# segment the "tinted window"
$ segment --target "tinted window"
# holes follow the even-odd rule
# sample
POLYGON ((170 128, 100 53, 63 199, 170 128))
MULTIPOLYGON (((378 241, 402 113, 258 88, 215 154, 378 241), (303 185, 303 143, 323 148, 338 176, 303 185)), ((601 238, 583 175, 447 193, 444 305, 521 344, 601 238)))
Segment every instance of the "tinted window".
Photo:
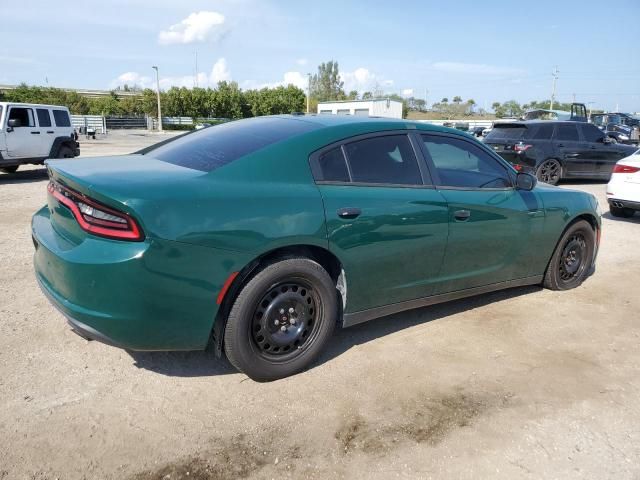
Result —
POLYGON ((596 142, 604 136, 601 130, 596 127, 596 126, 588 124, 581 125, 582 131, 585 141, 590 142, 596 142))
POLYGON ((14 107, 9 110, 9 116, 8 120, 18 120, 20 123, 20 127, 34 127, 35 123, 32 108, 26 108, 14 107))
POLYGON ((523 126, 511 127, 505 126, 503 127, 499 126, 495 126, 488 134, 486 138, 488 140, 494 140, 498 139, 503 140, 514 140, 522 138, 527 128, 523 126))
POLYGON ((553 134, 554 126, 553 124, 543 124, 539 125, 535 133, 532 138, 536 140, 550 140, 553 134))
POLYGON ((511 181, 506 169, 495 159, 479 147, 469 142, 449 137, 422 135, 424 144, 440 178, 440 185, 450 187, 473 188, 505 188, 511 186, 511 181))
POLYGON ((391 135, 371 138, 350 143, 345 146, 352 177, 352 181, 366 183, 395 184, 413 185, 422 184, 422 181, 416 158, 407 135, 391 135))
POLYGON ((330 181, 349 182, 349 175, 345 159, 341 148, 337 147, 319 156, 313 168, 314 176, 317 181, 330 181))
POLYGON ((286 139, 318 128, 315 124, 301 120, 272 117, 259 117, 225 123, 197 131, 155 148, 145 151, 146 154, 166 162, 202 171, 211 171, 230 163, 239 158, 286 139))
POLYGON ((52 125, 48 109, 37 109, 36 112, 37 110, 38 123, 40 127, 49 127, 52 125))
POLYGON ((63 110, 53 110, 53 113, 55 121, 56 126, 61 127, 67 127, 71 126, 70 119, 68 112, 63 110))
POLYGON ((574 141, 578 141, 579 139, 578 131, 576 125, 568 124, 559 124, 557 128, 556 135, 556 140, 574 141))

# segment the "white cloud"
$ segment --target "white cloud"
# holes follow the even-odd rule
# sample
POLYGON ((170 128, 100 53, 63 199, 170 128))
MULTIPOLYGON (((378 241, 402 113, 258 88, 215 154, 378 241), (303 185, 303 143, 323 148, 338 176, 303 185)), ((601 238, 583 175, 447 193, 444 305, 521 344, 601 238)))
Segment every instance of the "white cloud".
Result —
POLYGON ((481 75, 505 75, 509 76, 518 75, 522 75, 526 73, 524 69, 483 64, 478 64, 454 62, 437 62, 432 64, 432 67, 436 70, 449 73, 459 73, 481 75))
POLYGON ((180 44, 187 44, 219 39, 224 32, 225 17, 221 13, 210 11, 193 12, 179 23, 172 25, 166 30, 161 31, 158 36, 158 41, 161 45, 180 44))
POLYGON ((307 65, 308 61, 306 58, 300 58, 296 60, 296 63, 301 66, 303 66, 307 65))
MULTIPOLYGON (((232 77, 225 58, 220 58, 214 64, 209 74, 202 72, 198 72, 197 77, 197 85, 204 88, 209 87, 216 87, 218 82, 223 81, 230 81, 232 77)), ((115 88, 126 84, 130 86, 138 86, 142 88, 151 88, 155 90, 156 84, 155 77, 142 75, 137 72, 125 72, 119 76, 110 83, 110 88, 115 88)), ((160 89, 166 90, 172 87, 186 87, 191 88, 196 84, 194 75, 187 75, 183 76, 160 76, 160 89)))
POLYGON ((394 84, 393 80, 385 79, 363 67, 360 67, 352 72, 346 72, 341 74, 341 77, 344 83, 344 90, 347 92, 354 90, 356 90, 361 93, 365 91, 371 91, 380 87, 389 87, 394 84))
POLYGON ((402 96, 407 97, 409 97, 413 95, 414 91, 415 90, 411 89, 407 88, 409 89, 403 89, 402 92, 402 96))

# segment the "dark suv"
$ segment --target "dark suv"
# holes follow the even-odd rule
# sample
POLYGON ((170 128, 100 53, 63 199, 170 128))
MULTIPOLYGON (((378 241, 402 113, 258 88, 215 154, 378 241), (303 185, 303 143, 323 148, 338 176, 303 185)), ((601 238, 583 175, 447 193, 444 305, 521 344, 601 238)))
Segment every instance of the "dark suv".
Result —
POLYGON ((595 114, 591 115, 590 122, 597 126, 601 130, 610 138, 615 142, 636 145, 639 143, 639 129, 638 120, 624 114, 610 113, 604 114, 595 114))
POLYGON ((497 124, 487 136, 484 143, 509 162, 518 170, 535 174, 540 181, 555 185, 563 178, 580 178, 609 179, 614 166, 617 161, 633 153, 637 149, 631 146, 612 143, 599 128, 590 123, 567 121, 523 121, 511 123, 497 124))

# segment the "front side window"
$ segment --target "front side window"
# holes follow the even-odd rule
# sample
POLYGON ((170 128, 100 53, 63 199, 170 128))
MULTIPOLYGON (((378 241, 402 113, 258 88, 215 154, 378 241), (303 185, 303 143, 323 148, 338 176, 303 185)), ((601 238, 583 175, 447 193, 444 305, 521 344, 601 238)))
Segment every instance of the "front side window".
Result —
POLYGON ((55 119, 56 126, 61 127, 67 127, 71 126, 70 118, 68 112, 63 110, 53 110, 54 119, 55 119))
POLYGON ((35 125, 33 111, 31 108, 13 107, 9 110, 9 116, 8 121, 13 120, 18 120, 18 125, 14 128, 25 127, 34 127, 35 125))
POLYGON ((422 185, 422 179, 416 158, 407 135, 391 135, 370 138, 346 144, 345 148, 351 172, 353 182, 382 184, 405 185, 422 185))
POLYGON ((37 110, 38 123, 40 127, 49 127, 53 124, 51 124, 51 120, 48 109, 37 109, 36 112, 37 110))
POLYGON ((431 135, 421 135, 428 154, 434 165, 440 179, 440 186, 462 188, 506 188, 511 187, 511 181, 507 170, 495 159, 479 147, 467 141, 455 138, 431 135))
POLYGON ((583 124, 581 127, 582 131, 585 141, 590 142, 597 142, 602 140, 604 136, 601 130, 595 126, 590 124, 583 124))
POLYGON ((556 133, 556 140, 571 141, 579 141, 579 137, 578 132, 576 125, 568 124, 559 124, 556 133))

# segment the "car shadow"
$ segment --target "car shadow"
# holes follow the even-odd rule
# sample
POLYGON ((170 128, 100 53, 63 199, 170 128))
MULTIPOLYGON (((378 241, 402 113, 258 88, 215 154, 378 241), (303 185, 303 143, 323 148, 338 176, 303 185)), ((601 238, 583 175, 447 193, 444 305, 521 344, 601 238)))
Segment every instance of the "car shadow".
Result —
POLYGON ((46 166, 41 168, 18 171, 17 172, 8 174, 4 173, 0 173, 0 184, 14 184, 38 182, 48 178, 46 166))
MULTIPOLYGON (((505 290, 408 311, 380 318, 351 327, 337 330, 320 358, 310 366, 310 370, 343 354, 355 346, 360 345, 414 326, 445 318, 468 310, 484 306, 496 302, 529 294, 541 290, 541 286, 524 286, 505 290)), ((226 358, 218 359, 209 348, 205 351, 189 352, 127 352, 135 361, 135 366, 167 376, 186 377, 218 376, 237 372, 226 358)))
POLYGON ((602 213, 602 217, 607 219, 610 220, 627 223, 638 224, 640 223, 640 213, 637 213, 633 216, 628 218, 620 217, 616 217, 612 215, 609 211, 602 213))

